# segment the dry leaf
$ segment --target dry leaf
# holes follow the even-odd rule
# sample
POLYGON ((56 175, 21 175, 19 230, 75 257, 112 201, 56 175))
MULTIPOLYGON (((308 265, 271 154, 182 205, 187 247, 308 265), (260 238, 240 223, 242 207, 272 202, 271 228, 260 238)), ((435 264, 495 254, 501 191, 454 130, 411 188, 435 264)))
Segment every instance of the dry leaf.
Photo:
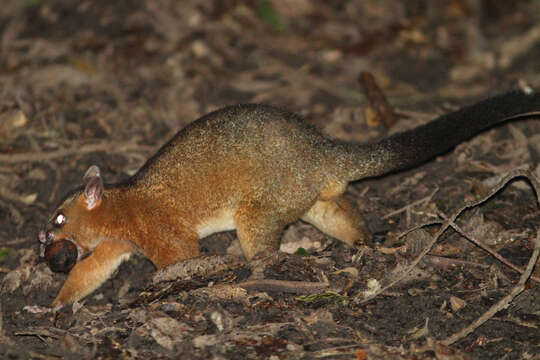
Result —
POLYGON ((173 350, 175 345, 183 340, 183 334, 194 330, 191 327, 184 323, 182 323, 170 317, 159 317, 155 318, 150 318, 148 322, 137 329, 137 331, 143 335, 149 335, 160 345, 169 350, 173 350))
POLYGON ((20 198, 23 203, 27 205, 31 205, 32 204, 36 201, 38 195, 37 193, 33 193, 31 194, 25 195, 20 198))
POLYGON ((467 302, 455 296, 451 296, 450 299, 450 305, 453 311, 456 312, 467 305, 467 302))
POLYGON ((333 272, 333 274, 335 274, 346 273, 351 275, 352 277, 356 279, 358 277, 359 273, 358 269, 354 267, 349 267, 333 272))

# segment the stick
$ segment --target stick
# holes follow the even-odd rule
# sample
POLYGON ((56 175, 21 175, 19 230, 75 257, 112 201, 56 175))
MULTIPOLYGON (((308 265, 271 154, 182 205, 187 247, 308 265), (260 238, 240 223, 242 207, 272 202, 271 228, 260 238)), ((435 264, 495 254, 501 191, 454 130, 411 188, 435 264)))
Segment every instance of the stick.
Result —
POLYGON ((387 129, 391 128, 396 122, 396 117, 393 110, 382 91, 378 85, 374 77, 371 73, 365 71, 360 74, 358 81, 363 85, 365 96, 368 102, 368 106, 374 111, 378 120, 382 122, 387 129))
POLYGON ((530 171, 522 169, 515 169, 506 174, 502 180, 484 197, 468 204, 466 204, 459 209, 444 222, 441 227, 433 237, 430 243, 426 247, 412 262, 408 267, 404 269, 401 276, 399 276, 388 284, 382 287, 377 291, 361 300, 357 298, 358 304, 363 304, 371 300, 380 294, 386 291, 404 279, 431 249, 440 237, 450 226, 463 211, 469 208, 477 206, 485 202, 504 187, 510 181, 515 178, 522 177, 529 179, 537 195, 537 202, 540 195, 540 185, 534 175, 530 171))
POLYGON ((116 144, 109 142, 102 142, 100 143, 83 145, 78 147, 47 152, 33 152, 9 154, 0 154, 0 163, 40 162, 65 157, 72 155, 77 155, 97 152, 120 153, 135 150, 150 152, 155 149, 153 146, 141 145, 134 142, 127 142, 116 144))
POLYGON ((235 284, 238 286, 247 290, 266 291, 299 294, 310 294, 314 292, 320 291, 329 287, 329 283, 325 282, 315 282, 295 281, 291 281, 267 279, 262 279, 260 280, 253 280, 235 284))
MULTIPOLYGON (((494 257, 501 262, 519 273, 523 274, 525 271, 512 263, 506 259, 497 252, 474 237, 466 232, 456 224, 453 222, 449 225, 456 231, 464 237, 490 254, 494 257)), ((531 279, 540 283, 540 278, 532 275, 530 277, 531 279)))
POLYGON ((393 211, 387 214, 382 217, 383 219, 387 219, 398 214, 407 210, 417 205, 430 201, 438 190, 440 189, 436 188, 430 194, 425 197, 415 201, 399 209, 393 211))
POLYGON ((540 254, 540 230, 539 228, 535 242, 535 247, 533 253, 530 258, 525 271, 521 276, 518 284, 514 287, 510 293, 494 305, 467 327, 463 329, 459 332, 442 341, 441 344, 448 346, 468 335, 488 320, 499 311, 508 307, 511 301, 525 289, 525 283, 531 274, 540 254))

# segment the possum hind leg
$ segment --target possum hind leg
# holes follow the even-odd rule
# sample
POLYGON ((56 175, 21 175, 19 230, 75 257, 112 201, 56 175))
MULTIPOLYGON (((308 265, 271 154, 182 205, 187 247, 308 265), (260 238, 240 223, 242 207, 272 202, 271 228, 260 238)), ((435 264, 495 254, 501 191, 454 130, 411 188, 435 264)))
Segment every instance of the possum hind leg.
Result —
POLYGON ((339 197, 331 200, 319 200, 300 218, 313 225, 323 232, 352 246, 365 244, 370 242, 371 236, 359 211, 356 205, 343 197, 339 197))
POLYGON ((256 254, 263 253, 270 254, 279 250, 281 236, 287 221, 283 219, 270 208, 256 203, 250 203, 241 207, 235 216, 235 220, 238 238, 245 256, 250 261, 256 254))

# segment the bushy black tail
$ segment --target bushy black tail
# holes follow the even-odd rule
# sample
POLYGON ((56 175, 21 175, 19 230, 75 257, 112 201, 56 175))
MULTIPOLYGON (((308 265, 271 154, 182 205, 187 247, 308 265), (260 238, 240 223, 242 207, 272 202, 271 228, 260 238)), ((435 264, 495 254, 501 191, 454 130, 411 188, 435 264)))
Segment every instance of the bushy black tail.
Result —
POLYGON ((350 143, 341 145, 345 161, 342 168, 347 170, 346 180, 351 181, 379 175, 412 167, 428 160, 439 154, 444 153, 461 142, 473 136, 483 130, 501 122, 513 119, 531 116, 540 116, 540 93, 527 93, 520 91, 514 91, 487 99, 449 114, 443 115, 424 125, 405 132, 394 135, 375 143, 365 144, 358 144, 350 143))

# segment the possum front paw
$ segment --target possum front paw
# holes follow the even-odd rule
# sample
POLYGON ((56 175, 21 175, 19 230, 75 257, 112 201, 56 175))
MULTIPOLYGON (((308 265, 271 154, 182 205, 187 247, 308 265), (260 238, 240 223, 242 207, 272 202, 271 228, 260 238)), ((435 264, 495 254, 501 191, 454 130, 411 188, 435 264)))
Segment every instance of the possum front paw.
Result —
POLYGON ((72 303, 81 299, 95 290, 104 282, 108 279, 123 261, 127 260, 135 250, 134 246, 129 242, 109 240, 105 240, 100 243, 88 257, 76 263, 70 272, 63 286, 58 295, 51 305, 53 309, 58 309, 65 305, 72 303))

